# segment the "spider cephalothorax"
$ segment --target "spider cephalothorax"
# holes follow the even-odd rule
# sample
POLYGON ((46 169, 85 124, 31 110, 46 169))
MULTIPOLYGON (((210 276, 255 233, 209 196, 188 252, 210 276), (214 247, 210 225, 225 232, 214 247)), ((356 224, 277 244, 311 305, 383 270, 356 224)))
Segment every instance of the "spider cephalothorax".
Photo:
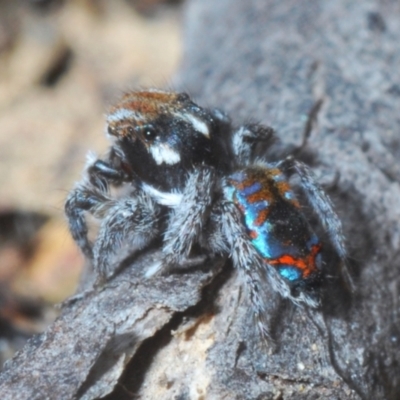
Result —
POLYGON ((153 90, 128 93, 122 99, 110 112, 107 117, 107 132, 124 154, 128 163, 135 175, 150 184, 154 185, 163 190, 180 189, 184 186, 186 177, 183 171, 187 171, 201 164, 217 166, 219 170, 226 168, 225 164, 230 160, 226 153, 230 150, 215 132, 223 129, 224 121, 219 118, 217 113, 201 108, 191 101, 187 94, 180 94, 153 90))
POLYGON ((304 164, 290 157, 278 162, 271 162, 265 157, 273 137, 272 129, 261 125, 250 124, 235 128, 226 115, 217 110, 199 107, 186 94, 152 90, 127 93, 107 116, 107 132, 113 143, 105 159, 89 159, 84 178, 69 195, 66 204, 66 211, 72 235, 99 275, 107 278, 115 272, 111 259, 124 241, 133 251, 151 245, 156 238, 163 240, 163 259, 148 271, 147 275, 186 264, 195 243, 209 255, 218 254, 229 256, 249 289, 254 311, 263 334, 269 334, 264 318, 270 287, 297 303, 304 303, 316 307, 320 299, 318 287, 324 276, 322 253, 323 244, 309 223, 289 182, 290 175, 296 173, 300 178, 301 188, 323 228, 327 231, 332 246, 343 263, 346 255, 340 221, 334 211, 330 200, 304 164), (86 211, 100 220, 100 229, 94 245, 89 241, 86 222, 86 211), (110 194, 110 186, 125 186, 125 196, 119 197, 110 194))

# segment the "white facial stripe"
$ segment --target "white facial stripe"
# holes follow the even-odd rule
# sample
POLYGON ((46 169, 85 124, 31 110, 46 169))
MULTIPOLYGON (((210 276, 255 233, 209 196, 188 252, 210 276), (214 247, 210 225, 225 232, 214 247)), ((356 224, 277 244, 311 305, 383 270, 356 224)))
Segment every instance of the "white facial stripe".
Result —
POLYGON ((209 129, 206 123, 205 123, 193 115, 191 114, 187 114, 186 116, 189 121, 193 126, 195 130, 201 133, 207 137, 209 137, 209 129))
POLYGON ((207 124, 197 117, 192 114, 188 113, 177 113, 179 114, 175 114, 182 119, 183 119, 190 123, 196 131, 202 134, 208 138, 210 137, 210 133, 207 124))
POLYGON ((143 182, 142 186, 143 190, 151 196, 158 204, 167 206, 171 207, 175 207, 179 205, 181 202, 182 198, 182 194, 178 193, 176 193, 162 192, 143 182))
POLYGON ((181 159, 179 154, 168 145, 163 143, 162 143, 151 145, 149 149, 151 153, 157 164, 157 165, 161 165, 163 163, 167 163, 165 164, 172 165, 178 163, 181 159))
POLYGON ((107 116, 107 122, 117 122, 126 119, 133 119, 138 120, 142 119, 141 115, 133 111, 127 109, 121 108, 122 109, 118 109, 112 113, 107 116))

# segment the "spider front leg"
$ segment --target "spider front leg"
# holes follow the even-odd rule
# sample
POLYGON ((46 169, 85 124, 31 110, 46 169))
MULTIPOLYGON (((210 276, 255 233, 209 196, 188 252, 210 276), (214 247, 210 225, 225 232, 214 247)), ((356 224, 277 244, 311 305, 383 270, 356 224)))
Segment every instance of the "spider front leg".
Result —
POLYGON ((71 191, 67 198, 65 205, 65 211, 68 221, 70 231, 73 238, 84 255, 86 257, 91 261, 93 257, 92 244, 88 238, 88 226, 87 226, 85 213, 87 212, 94 213, 99 208, 103 206, 109 199, 99 190, 83 183, 78 185, 75 189, 71 191))
POLYGON ((92 260, 93 256, 92 245, 88 238, 88 229, 86 221, 86 212, 101 217, 107 211, 107 206, 112 204, 112 200, 109 195, 109 184, 119 185, 128 180, 128 175, 124 170, 120 168, 121 162, 121 157, 114 148, 109 153, 107 161, 97 159, 91 154, 89 154, 84 177, 68 195, 65 205, 65 211, 68 221, 70 230, 73 238, 83 253, 88 259, 92 260))
POLYGON ((186 266, 188 262, 188 258, 193 245, 199 239, 211 205, 213 200, 213 193, 216 176, 213 168, 204 166, 199 166, 194 171, 189 174, 186 184, 181 194, 159 192, 150 187, 146 186, 143 188, 155 199, 157 203, 166 205, 172 208, 169 215, 166 231, 164 235, 164 244, 163 248, 164 260, 150 269, 147 274, 149 276, 163 269, 186 266))
POLYGON ((93 250, 93 265, 100 279, 108 279, 114 274, 118 265, 113 265, 111 259, 121 247, 124 242, 128 244, 131 252, 145 248, 159 233, 159 220, 158 222, 159 206, 145 193, 139 190, 133 198, 128 197, 114 201, 112 206, 110 206, 106 215, 102 222, 93 250))

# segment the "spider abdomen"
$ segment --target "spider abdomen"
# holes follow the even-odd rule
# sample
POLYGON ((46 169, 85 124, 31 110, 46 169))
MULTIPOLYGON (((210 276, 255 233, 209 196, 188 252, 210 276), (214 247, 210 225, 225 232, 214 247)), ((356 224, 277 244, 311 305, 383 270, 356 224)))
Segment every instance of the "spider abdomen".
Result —
POLYGON ((226 182, 225 191, 229 200, 235 203, 243 215, 243 220, 251 242, 266 263, 276 269, 281 277, 291 285, 304 284, 315 281, 320 275, 321 269, 321 244, 301 210, 299 203, 286 178, 278 168, 266 168, 257 166, 243 169, 229 176, 226 182))

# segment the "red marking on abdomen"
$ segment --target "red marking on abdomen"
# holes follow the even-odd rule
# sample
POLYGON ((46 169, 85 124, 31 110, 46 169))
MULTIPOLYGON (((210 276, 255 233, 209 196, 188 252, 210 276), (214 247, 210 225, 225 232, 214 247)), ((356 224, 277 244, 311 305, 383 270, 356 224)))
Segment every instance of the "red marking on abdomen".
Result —
POLYGON ((259 192, 256 192, 247 196, 246 198, 247 200, 250 204, 263 201, 264 200, 265 200, 264 196, 262 191, 257 191, 259 192))
POLYGON ((307 278, 308 277, 317 270, 316 264, 315 263, 315 259, 321 248, 320 244, 312 246, 310 253, 304 258, 296 258, 290 255, 285 254, 278 258, 270 260, 267 260, 269 264, 277 266, 284 265, 290 265, 295 267, 302 271, 302 278, 307 278))
POLYGON ((249 235, 252 239, 256 239, 258 236, 258 235, 257 231, 253 230, 251 230, 249 231, 249 235))
POLYGON ((254 222, 256 226, 260 226, 266 222, 269 212, 268 208, 266 208, 260 211, 259 212, 255 221, 254 222))

